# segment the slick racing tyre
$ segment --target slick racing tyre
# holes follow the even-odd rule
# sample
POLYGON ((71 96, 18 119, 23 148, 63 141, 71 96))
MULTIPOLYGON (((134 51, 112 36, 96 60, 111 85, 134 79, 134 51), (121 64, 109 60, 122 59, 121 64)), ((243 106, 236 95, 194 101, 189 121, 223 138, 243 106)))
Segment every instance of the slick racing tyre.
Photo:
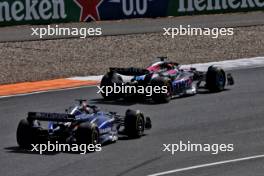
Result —
POLYGON ((155 78, 151 81, 151 85, 153 89, 155 86, 159 86, 161 89, 162 91, 162 87, 165 86, 166 86, 167 90, 167 92, 165 93, 162 92, 158 93, 153 92, 152 99, 155 103, 167 103, 171 100, 172 94, 172 87, 171 80, 169 78, 163 77, 158 77, 156 78, 155 78))
POLYGON ((210 90, 208 91, 215 92, 223 91, 225 87, 226 83, 226 75, 223 69, 216 67, 210 66, 206 74, 206 88, 210 90))
POLYGON ((107 88, 105 88, 111 86, 113 89, 115 83, 117 86, 121 86, 123 82, 122 78, 119 74, 118 76, 115 72, 108 72, 108 73, 104 75, 101 81, 100 86, 102 89, 103 87, 101 94, 104 99, 111 100, 115 100, 121 98, 121 95, 120 94, 116 94, 113 92, 108 92, 108 95, 106 92, 107 88))
POLYGON ((36 128, 33 127, 28 120, 24 119, 22 119, 19 123, 17 130, 16 136, 18 145, 22 148, 29 149, 31 146, 31 144, 35 144, 37 141, 37 136, 36 132, 37 132, 36 128))
POLYGON ((98 128, 95 124, 91 124, 88 122, 84 122, 86 123, 81 123, 79 127, 76 132, 76 137, 77 143, 82 144, 95 144, 93 145, 99 144, 99 132, 98 128))
POLYGON ((126 135, 130 138, 138 138, 140 137, 144 134, 145 126, 144 116, 139 112, 131 110, 127 110, 126 113, 124 122, 125 130, 126 135))

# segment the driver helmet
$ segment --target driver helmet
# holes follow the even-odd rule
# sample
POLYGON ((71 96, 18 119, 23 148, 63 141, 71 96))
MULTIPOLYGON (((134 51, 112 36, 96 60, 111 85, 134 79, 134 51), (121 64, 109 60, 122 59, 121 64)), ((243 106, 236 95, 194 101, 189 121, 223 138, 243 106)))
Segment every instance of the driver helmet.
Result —
POLYGON ((93 109, 89 107, 88 103, 86 102, 88 101, 82 101, 80 106, 80 110, 89 114, 92 113, 93 113, 93 109))

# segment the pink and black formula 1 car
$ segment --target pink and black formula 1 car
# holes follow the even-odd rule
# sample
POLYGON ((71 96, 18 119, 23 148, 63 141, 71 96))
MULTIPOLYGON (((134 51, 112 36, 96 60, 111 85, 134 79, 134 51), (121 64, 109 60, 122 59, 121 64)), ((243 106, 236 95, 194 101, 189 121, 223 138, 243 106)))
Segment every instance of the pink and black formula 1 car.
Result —
POLYGON ((165 57, 159 57, 160 61, 156 62, 145 69, 130 67, 132 68, 110 68, 110 71, 102 78, 100 86, 102 90, 101 95, 106 99, 115 100, 123 98, 140 97, 151 97, 154 102, 159 103, 165 103, 170 101, 174 97, 178 96, 195 95, 198 91, 198 89, 206 89, 211 92, 219 92, 224 90, 226 85, 234 85, 234 80, 231 74, 226 74, 224 70, 218 67, 210 66, 206 72, 199 71, 195 68, 182 69, 178 63, 166 61, 168 59, 165 57), (146 86, 158 87, 156 86, 162 87, 160 93, 154 92, 149 96, 144 93, 122 93, 124 92, 118 93, 113 92, 108 94, 105 89, 110 86, 132 86, 137 88, 148 87, 146 86), (126 76, 131 76, 129 81, 124 82, 121 75, 126 76), (164 91, 164 86, 166 87, 166 91, 164 91))

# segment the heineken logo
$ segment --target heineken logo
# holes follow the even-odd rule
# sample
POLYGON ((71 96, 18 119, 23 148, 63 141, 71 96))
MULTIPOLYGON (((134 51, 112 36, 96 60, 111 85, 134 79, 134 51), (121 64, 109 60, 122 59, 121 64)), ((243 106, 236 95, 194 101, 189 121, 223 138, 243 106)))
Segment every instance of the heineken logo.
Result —
POLYGON ((264 6, 264 0, 179 0, 179 7, 178 12, 186 12, 205 11, 209 11, 224 10, 233 9, 231 10, 240 9, 259 8, 263 8, 264 6))
POLYGON ((95 21, 100 20, 100 14, 98 9, 101 4, 104 1, 102 0, 74 0, 75 3, 81 8, 80 21, 88 21, 86 20, 91 19, 95 21))
POLYGON ((0 22, 17 21, 21 21, 42 20, 50 20, 65 19, 67 16, 65 12, 65 7, 64 0, 8 0, 4 1, 0 0, 0 22))

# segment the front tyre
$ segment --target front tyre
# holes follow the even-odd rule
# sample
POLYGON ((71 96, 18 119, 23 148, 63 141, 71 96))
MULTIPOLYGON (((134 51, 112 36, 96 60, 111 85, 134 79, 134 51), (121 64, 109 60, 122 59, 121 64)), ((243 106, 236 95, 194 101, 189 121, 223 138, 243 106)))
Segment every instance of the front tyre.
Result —
POLYGON ((79 127, 76 132, 76 137, 77 143, 82 144, 92 144, 94 145, 99 144, 99 132, 98 128, 95 124, 91 124, 88 122, 84 122, 86 123, 81 123, 79 127))
POLYGON ((209 91, 214 92, 219 92, 224 90, 226 83, 226 75, 223 69, 216 67, 210 66, 206 74, 206 87, 209 91))
POLYGON ((145 123, 143 114, 138 111, 128 110, 127 111, 125 117, 125 118, 124 122, 125 130, 126 135, 130 138, 137 138, 141 137, 144 133, 145 127, 145 123))
POLYGON ((161 92, 157 93, 153 92, 152 99, 155 103, 167 103, 171 100, 172 94, 172 87, 171 80, 169 78, 163 77, 156 77, 158 78, 154 78, 151 82, 151 85, 153 88, 157 86, 161 88, 161 92), (166 88, 166 92, 163 92, 163 89, 166 88))

